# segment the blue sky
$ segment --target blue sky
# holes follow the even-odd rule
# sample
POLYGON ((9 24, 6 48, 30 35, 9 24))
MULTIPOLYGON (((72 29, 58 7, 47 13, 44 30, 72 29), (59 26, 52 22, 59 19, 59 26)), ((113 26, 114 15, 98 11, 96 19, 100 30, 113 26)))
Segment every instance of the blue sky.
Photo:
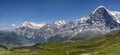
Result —
POLYGON ((101 5, 102 5, 108 8, 109 10, 113 10, 120 11, 120 0, 0 0, 0 27, 11 27, 11 24, 17 24, 17 25, 25 21, 30 21, 38 23, 48 23, 53 22, 59 20, 64 20, 68 22, 69 21, 73 20, 78 19, 89 14, 97 7, 101 5))

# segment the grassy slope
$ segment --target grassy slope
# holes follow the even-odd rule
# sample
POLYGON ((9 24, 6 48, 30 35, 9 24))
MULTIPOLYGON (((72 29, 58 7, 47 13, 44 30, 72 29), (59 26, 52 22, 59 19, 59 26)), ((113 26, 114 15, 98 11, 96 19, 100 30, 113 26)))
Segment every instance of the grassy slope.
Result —
POLYGON ((120 55, 120 44, 115 44, 110 46, 109 46, 100 50, 101 51, 95 52, 91 55, 120 55))
POLYGON ((91 41, 79 41, 81 40, 75 41, 70 41, 62 43, 58 42, 52 42, 40 44, 35 45, 30 47, 26 47, 16 48, 11 49, 11 51, 8 51, 2 48, 0 48, 0 53, 3 51, 6 51, 2 53, 4 54, 0 54, 0 55, 30 55, 34 54, 39 55, 68 55, 66 54, 73 55, 78 55, 90 53, 88 54, 93 55, 119 55, 120 51, 120 33, 118 32, 113 32, 115 33, 111 33, 111 34, 106 36, 106 37, 98 39, 91 41))

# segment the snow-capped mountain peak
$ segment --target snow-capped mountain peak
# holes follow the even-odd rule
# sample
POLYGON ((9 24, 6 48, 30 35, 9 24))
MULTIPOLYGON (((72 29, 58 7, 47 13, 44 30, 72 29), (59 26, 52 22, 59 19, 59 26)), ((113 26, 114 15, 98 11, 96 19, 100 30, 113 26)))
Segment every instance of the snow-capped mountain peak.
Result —
POLYGON ((39 24, 32 22, 26 22, 26 21, 19 26, 16 28, 23 27, 27 27, 35 29, 39 29, 43 27, 45 24, 43 23, 39 24))
POLYGON ((91 13, 95 14, 93 13, 104 11, 108 11, 109 13, 109 11, 106 7, 102 6, 99 6, 91 13))
POLYGON ((65 25, 67 23, 63 20, 59 20, 53 23, 57 25, 60 26, 65 25))
POLYGON ((105 8, 106 10, 106 7, 104 6, 98 6, 97 9, 101 8, 105 8))

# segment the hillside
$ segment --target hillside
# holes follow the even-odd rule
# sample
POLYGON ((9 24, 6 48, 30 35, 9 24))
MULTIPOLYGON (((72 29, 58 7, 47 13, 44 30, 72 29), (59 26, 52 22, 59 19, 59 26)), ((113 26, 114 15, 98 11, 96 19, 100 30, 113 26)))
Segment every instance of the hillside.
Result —
POLYGON ((3 54, 1 54, 0 55, 34 55, 32 54, 39 55, 79 55, 83 54, 94 55, 111 55, 109 54, 114 55, 112 54, 117 55, 119 55, 120 51, 119 52, 120 46, 119 48, 120 44, 120 31, 116 30, 118 31, 114 31, 108 34, 106 34, 106 37, 101 38, 90 41, 79 41, 81 40, 73 41, 67 41, 62 43, 58 42, 50 42, 39 44, 33 45, 35 46, 23 47, 18 47, 10 49, 9 51, 4 49, 4 53, 3 51, 3 47, 2 50, 0 50, 0 54, 2 51, 3 54))

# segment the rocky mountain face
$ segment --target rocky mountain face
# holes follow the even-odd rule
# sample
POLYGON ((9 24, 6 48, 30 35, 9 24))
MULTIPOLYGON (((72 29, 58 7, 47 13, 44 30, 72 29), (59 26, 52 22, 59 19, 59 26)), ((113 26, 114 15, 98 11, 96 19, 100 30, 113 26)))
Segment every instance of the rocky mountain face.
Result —
MULTIPOLYGON (((13 32, 15 32, 17 36, 14 38, 18 38, 16 37, 21 35, 23 37, 20 37, 20 39, 22 38, 28 41, 25 42, 28 43, 26 42, 35 43, 33 44, 38 43, 52 41, 58 41, 73 40, 71 39, 77 40, 75 39, 87 40, 94 39, 102 36, 102 34, 105 34, 113 30, 119 29, 120 27, 120 12, 112 11, 109 10, 103 6, 100 6, 98 7, 91 13, 87 16, 85 17, 83 17, 79 19, 72 21, 66 23, 64 20, 60 20, 52 23, 44 24, 38 24, 31 22, 25 22, 16 28, 13 32)), ((3 42, 5 41, 0 41, 3 42)), ((19 41, 19 38, 18 39, 19 41)))

